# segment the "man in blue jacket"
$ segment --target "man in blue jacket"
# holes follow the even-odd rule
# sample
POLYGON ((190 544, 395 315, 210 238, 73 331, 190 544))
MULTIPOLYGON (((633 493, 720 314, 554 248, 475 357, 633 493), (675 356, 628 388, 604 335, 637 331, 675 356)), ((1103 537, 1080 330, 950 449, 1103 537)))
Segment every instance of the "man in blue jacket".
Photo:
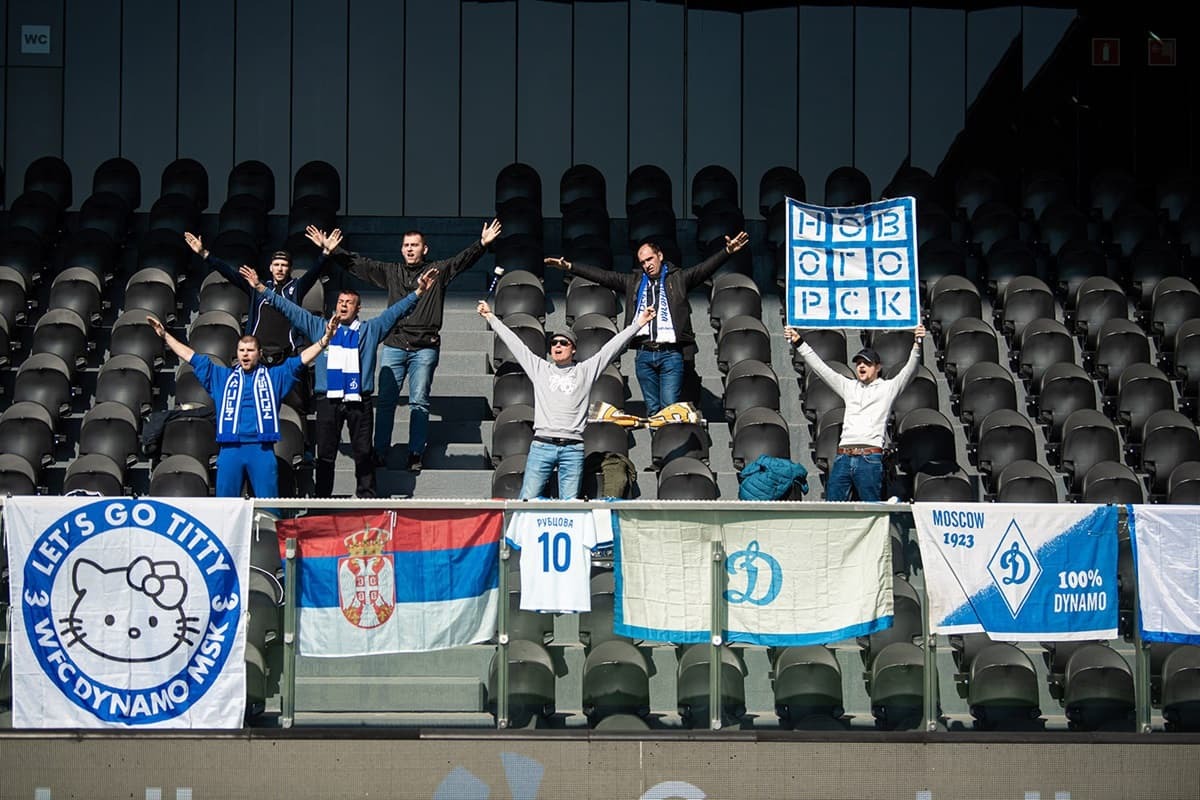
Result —
POLYGON ((273 443, 280 439, 279 405, 306 366, 312 363, 327 345, 337 328, 337 321, 333 318, 313 338, 314 342, 297 355, 269 368, 261 362, 261 352, 258 340, 252 335, 243 336, 237 344, 236 362, 232 368, 224 367, 205 354, 199 354, 169 333, 158 319, 148 315, 149 324, 179 358, 191 364, 197 378, 217 403, 217 441, 219 445, 216 474, 216 497, 241 497, 244 478, 248 480, 255 497, 278 497, 278 473, 273 443))
MULTIPOLYGON (((349 428, 356 478, 356 497, 367 498, 376 497, 375 465, 372 458, 374 378, 377 346, 398 320, 412 312, 421 296, 434 285, 438 274, 436 269, 429 269, 420 276, 416 289, 371 320, 358 319, 361 297, 354 290, 342 290, 337 299, 334 316, 339 323, 328 348, 316 362, 315 399, 317 438, 315 496, 331 497, 334 478, 334 466, 344 424, 349 428)), ((265 287, 251 267, 242 266, 241 275, 255 291, 264 295, 270 305, 277 309, 299 330, 311 339, 321 338, 324 320, 265 287)))

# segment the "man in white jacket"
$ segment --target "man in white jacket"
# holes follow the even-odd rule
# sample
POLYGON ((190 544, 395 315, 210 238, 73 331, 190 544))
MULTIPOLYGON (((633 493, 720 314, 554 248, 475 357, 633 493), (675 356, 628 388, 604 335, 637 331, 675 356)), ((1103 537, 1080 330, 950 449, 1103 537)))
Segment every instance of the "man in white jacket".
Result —
POLYGON ((852 485, 860 501, 877 501, 881 499, 883 480, 883 451, 887 419, 895 400, 914 375, 920 360, 920 344, 926 333, 924 325, 918 325, 914 332, 914 344, 910 357, 897 375, 890 379, 881 378, 882 366, 878 353, 873 348, 863 348, 852 359, 857 379, 848 378, 829 367, 804 340, 797 329, 785 328, 785 336, 798 350, 805 362, 845 403, 844 417, 836 455, 826 480, 826 501, 848 501, 852 485))
POLYGON ((480 301, 476 309, 506 345, 531 380, 534 390, 534 438, 527 458, 520 499, 539 498, 556 465, 558 469, 558 495, 561 500, 578 498, 584 459, 583 436, 591 387, 608 364, 615 359, 636 333, 654 317, 655 308, 646 308, 624 329, 606 343, 598 353, 581 363, 574 362, 575 340, 569 332, 553 333, 549 339, 550 361, 532 351, 493 313, 485 301, 480 301))

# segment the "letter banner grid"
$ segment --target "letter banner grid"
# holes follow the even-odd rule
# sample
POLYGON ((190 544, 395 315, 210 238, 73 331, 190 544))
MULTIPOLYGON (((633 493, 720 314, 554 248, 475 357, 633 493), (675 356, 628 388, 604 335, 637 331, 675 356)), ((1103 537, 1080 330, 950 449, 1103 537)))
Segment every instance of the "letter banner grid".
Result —
POLYGON ((786 199, 788 233, 787 272, 787 325, 805 328, 914 328, 919 322, 917 234, 914 197, 904 197, 849 207, 828 208, 786 199))
POLYGON ((934 633, 953 634, 982 632, 1002 641, 1079 640, 1108 639, 1117 635, 1117 507, 1112 505, 972 504, 915 503, 913 512, 925 574, 931 624, 934 633))
POLYGON ((712 542, 723 544, 728 628, 722 633, 727 641, 774 646, 824 644, 869 634, 893 624, 892 571, 887 514, 856 513, 818 516, 810 514, 617 510, 616 514, 614 556, 616 595, 614 602, 614 632, 627 637, 679 643, 708 642, 712 616, 712 542))
POLYGON ((246 615, 252 503, 242 499, 12 497, 3 506, 10 567, 13 664, 13 727, 18 728, 241 728, 244 717, 246 685, 245 658, 246 615))
POLYGON ((1129 525, 1137 578, 1140 626, 1144 641, 1200 645, 1200 535, 1200 506, 1132 505, 1129 509, 1129 525))

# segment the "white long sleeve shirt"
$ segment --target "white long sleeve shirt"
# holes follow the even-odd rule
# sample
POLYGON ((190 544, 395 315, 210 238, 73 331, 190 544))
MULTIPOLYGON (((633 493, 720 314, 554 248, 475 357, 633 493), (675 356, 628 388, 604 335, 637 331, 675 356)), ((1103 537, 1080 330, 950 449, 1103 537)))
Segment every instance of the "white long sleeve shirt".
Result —
POLYGON ((893 379, 878 378, 866 385, 856 378, 848 378, 828 366, 807 343, 801 343, 798 350, 809 369, 813 370, 845 402, 845 413, 838 447, 856 446, 883 447, 887 418, 895 400, 915 374, 919 361, 919 350, 915 345, 904 367, 893 379))

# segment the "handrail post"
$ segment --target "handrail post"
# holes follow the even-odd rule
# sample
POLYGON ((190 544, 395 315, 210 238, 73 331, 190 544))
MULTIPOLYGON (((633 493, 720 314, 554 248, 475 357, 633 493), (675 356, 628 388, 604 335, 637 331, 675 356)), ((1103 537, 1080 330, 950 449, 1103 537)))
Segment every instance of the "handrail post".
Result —
POLYGON ((726 644, 723 635, 725 627, 725 614, 724 567, 725 555, 722 544, 718 539, 712 542, 711 571, 711 619, 710 642, 709 694, 710 708, 710 730, 718 730, 722 727, 721 676, 723 665, 723 649, 726 644))
POLYGON ((924 665, 922 729, 928 732, 937 731, 938 725, 939 679, 936 660, 936 636, 932 631, 932 624, 930 620, 930 606, 926 583, 922 581, 919 591, 921 605, 922 637, 924 665))
POLYGON ((503 729, 509 726, 509 673, 508 650, 509 584, 508 561, 512 552, 502 537, 498 565, 499 572, 498 583, 499 599, 497 619, 497 657, 496 701, 497 705, 496 722, 498 728, 503 729))
POLYGON ((285 561, 284 652, 281 713, 281 723, 284 728, 293 727, 295 715, 297 600, 296 594, 298 561, 297 556, 297 539, 289 536, 285 543, 285 561))
MULTIPOLYGON (((1132 586, 1133 604, 1133 634, 1134 656, 1133 672, 1135 695, 1135 718, 1137 731, 1144 734, 1152 732, 1151 717, 1151 671, 1149 647, 1142 639, 1141 630, 1140 601, 1136 579, 1132 586)), ((1121 536, 1131 537, 1128 515, 1129 507, 1123 504, 1118 506, 1118 560, 1121 536)))

